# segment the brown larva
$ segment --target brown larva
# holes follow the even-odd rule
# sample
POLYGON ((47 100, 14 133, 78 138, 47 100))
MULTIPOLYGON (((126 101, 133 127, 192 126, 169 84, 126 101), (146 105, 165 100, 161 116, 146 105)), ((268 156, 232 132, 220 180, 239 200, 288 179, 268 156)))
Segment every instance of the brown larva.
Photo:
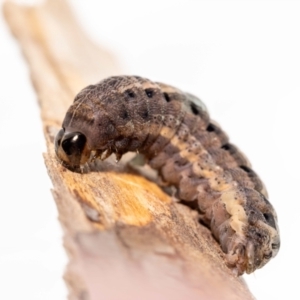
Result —
POLYGON ((137 151, 145 156, 149 165, 157 170, 163 181, 176 187, 179 199, 188 204, 197 204, 202 222, 208 226, 224 252, 227 265, 240 275, 245 272, 250 273, 266 264, 278 252, 280 244, 276 213, 267 198, 267 193, 260 179, 252 169, 248 161, 237 148, 229 142, 227 136, 220 127, 212 122, 204 105, 198 98, 173 87, 136 76, 117 76, 108 78, 95 85, 88 86, 78 94, 66 114, 64 121, 55 141, 56 154, 63 164, 73 170, 96 158, 104 159, 114 152, 118 160, 128 151, 137 151))

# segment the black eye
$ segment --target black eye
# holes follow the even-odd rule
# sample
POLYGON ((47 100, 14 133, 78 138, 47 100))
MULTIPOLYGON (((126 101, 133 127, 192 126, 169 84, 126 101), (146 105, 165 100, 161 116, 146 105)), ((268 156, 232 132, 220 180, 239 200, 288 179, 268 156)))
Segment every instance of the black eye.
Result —
POLYGON ((171 100, 168 94, 167 93, 163 93, 164 97, 166 101, 166 102, 170 102, 171 100))
POLYGON ((199 109, 195 103, 191 102, 190 106, 192 111, 194 115, 199 115, 199 109))
POLYGON ((65 136, 62 142, 62 147, 65 153, 70 156, 71 155, 76 155, 81 154, 82 150, 83 150, 86 143, 86 137, 81 133, 77 132, 73 132, 66 135, 65 136))
POLYGON ((125 93, 128 97, 133 98, 135 97, 135 93, 131 90, 126 90, 125 93))
POLYGON ((145 92, 148 98, 152 98, 153 97, 154 91, 151 89, 146 89, 145 92))

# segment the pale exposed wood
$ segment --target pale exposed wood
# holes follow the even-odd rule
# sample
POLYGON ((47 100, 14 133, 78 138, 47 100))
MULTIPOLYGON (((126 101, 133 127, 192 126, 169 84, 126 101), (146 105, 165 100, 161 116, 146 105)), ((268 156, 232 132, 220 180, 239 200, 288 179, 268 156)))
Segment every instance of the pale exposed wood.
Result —
POLYGON ((120 73, 120 69, 112 56, 106 51, 94 45, 85 35, 77 25, 65 1, 59 0, 51 0, 39 7, 24 7, 8 2, 4 4, 4 13, 11 30, 18 40, 30 67, 32 81, 38 94, 48 151, 45 155, 46 166, 53 183, 53 193, 59 212, 59 219, 65 231, 64 244, 70 258, 65 277, 70 292, 69 299, 254 299, 241 279, 234 277, 224 264, 219 246, 212 238, 209 231, 196 221, 195 214, 190 209, 172 201, 157 185, 132 172, 127 172, 123 164, 117 165, 110 160, 93 166, 88 174, 79 174, 68 171, 56 161, 53 146, 53 140, 67 108, 78 91, 85 86, 98 81, 107 76, 120 73))

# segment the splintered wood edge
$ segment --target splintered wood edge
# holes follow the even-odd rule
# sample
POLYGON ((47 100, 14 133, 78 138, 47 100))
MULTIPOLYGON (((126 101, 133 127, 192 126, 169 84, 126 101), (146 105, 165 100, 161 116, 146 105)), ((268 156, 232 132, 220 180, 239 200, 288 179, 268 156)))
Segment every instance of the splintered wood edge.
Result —
POLYGON ((121 299, 126 291, 126 297, 132 299, 152 299, 158 296, 167 299, 253 299, 242 279, 234 277, 224 263, 219 246, 211 236, 209 231, 198 223, 195 217, 195 213, 188 208, 174 202, 154 183, 132 172, 128 173, 124 164, 117 165, 111 160, 91 167, 91 171, 86 174, 73 173, 61 166, 55 158, 53 140, 67 108, 78 91, 85 86, 98 81, 105 77, 120 73, 118 65, 111 54, 92 43, 81 30, 65 1, 59 0, 49 0, 44 5, 28 7, 20 6, 8 1, 4 3, 3 12, 12 32, 19 42, 30 69, 32 81, 38 95, 48 152, 44 154, 46 166, 53 183, 53 195, 58 208, 59 218, 65 233, 64 244, 70 259, 65 277, 70 291, 69 299, 121 299))

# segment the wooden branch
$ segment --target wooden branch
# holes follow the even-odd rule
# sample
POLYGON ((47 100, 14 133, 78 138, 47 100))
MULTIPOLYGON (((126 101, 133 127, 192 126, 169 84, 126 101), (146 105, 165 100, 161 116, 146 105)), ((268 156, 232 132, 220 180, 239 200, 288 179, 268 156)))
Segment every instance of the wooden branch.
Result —
POLYGON ((207 229, 200 225, 195 218, 195 213, 188 208, 171 200, 157 185, 134 173, 126 172, 126 166, 109 161, 95 165, 88 174, 73 173, 63 167, 57 162, 53 148, 53 139, 60 125, 66 110, 77 92, 86 85, 97 82, 105 77, 121 73, 114 58, 106 51, 94 45, 79 28, 64 0, 50 0, 42 6, 24 7, 6 1, 4 7, 4 14, 12 32, 18 40, 30 67, 32 81, 38 96, 48 151, 45 155, 45 162, 53 184, 53 195, 59 211, 59 219, 65 232, 64 243, 70 258, 65 277, 70 292, 69 299, 220 299, 253 299, 242 279, 234 277, 224 263, 221 250, 207 229))

